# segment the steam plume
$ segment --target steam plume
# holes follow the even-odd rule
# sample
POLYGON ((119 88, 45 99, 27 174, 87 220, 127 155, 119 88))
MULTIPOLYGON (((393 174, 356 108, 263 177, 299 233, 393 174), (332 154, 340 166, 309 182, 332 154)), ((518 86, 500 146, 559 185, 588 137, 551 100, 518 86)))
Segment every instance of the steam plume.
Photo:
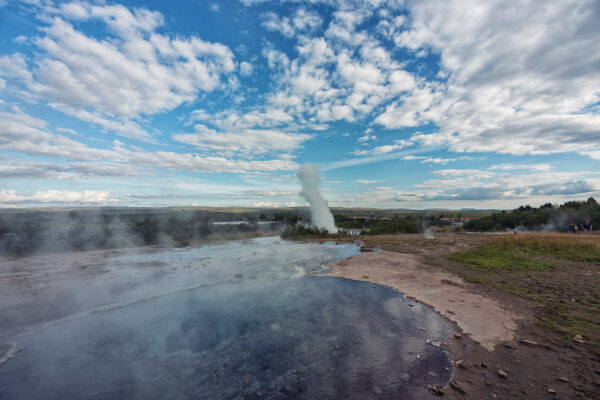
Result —
POLYGON ((327 202, 319 192, 317 185, 320 179, 319 166, 314 164, 305 163, 298 170, 297 176, 302 186, 302 190, 300 194, 310 205, 312 220, 312 225, 319 229, 324 229, 331 233, 339 232, 335 225, 333 216, 328 206, 327 202))

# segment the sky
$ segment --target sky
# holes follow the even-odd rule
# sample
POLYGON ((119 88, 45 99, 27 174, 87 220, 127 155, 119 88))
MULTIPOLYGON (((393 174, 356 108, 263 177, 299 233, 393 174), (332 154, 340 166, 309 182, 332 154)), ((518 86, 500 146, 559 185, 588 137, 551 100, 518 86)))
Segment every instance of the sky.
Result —
POLYGON ((296 173, 305 162, 321 165, 320 189, 332 207, 503 209, 600 196, 600 2, 596 0, 443 1, 433 0, 324 0, 128 1, 124 3, 102 1, 0 0, 0 207, 81 206, 225 206, 282 207, 304 206, 296 173))

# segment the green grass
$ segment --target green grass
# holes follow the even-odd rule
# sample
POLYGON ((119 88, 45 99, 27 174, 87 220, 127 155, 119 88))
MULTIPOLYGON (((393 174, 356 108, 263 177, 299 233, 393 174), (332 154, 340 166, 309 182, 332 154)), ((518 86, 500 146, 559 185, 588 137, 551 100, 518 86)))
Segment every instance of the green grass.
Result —
POLYGON ((536 234, 520 234, 493 238, 471 249, 450 254, 449 258, 460 263, 448 266, 452 271, 461 275, 468 281, 492 286, 502 291, 533 301, 539 311, 538 316, 542 325, 559 333, 568 341, 578 334, 600 351, 600 236, 592 235, 536 234))

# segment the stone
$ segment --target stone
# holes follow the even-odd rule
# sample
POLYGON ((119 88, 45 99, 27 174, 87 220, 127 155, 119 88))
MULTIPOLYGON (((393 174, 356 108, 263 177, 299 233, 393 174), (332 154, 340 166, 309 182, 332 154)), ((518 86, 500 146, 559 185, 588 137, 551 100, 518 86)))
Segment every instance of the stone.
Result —
POLYGON ((549 388, 547 391, 549 392, 547 393, 553 394, 557 394, 557 391, 553 389, 549 388))
POLYGON ((488 367, 486 363, 485 362, 481 362, 480 365, 482 368, 486 368, 488 367))
POLYGON ((529 340, 523 339, 519 342, 522 344, 532 346, 537 346, 538 344, 537 342, 529 340))
POLYGON ((444 390, 442 386, 438 384, 434 384, 436 385, 429 385, 428 387, 433 394, 437 396, 443 396, 444 394, 444 390))
POLYGON ((454 336, 456 339, 460 339, 462 338, 462 334, 461 334, 457 332, 455 334, 454 332, 454 336))
POLYGON ((466 392, 463 388, 459 383, 458 381, 450 381, 450 386, 457 391, 463 394, 466 394, 466 392))
POLYGON ((409 374, 406 374, 406 373, 402 375, 402 379, 404 382, 408 382, 410 378, 409 374))
POLYGON ((462 369, 468 369, 468 367, 464 361, 465 360, 460 360, 456 361, 456 366, 462 369))
POLYGON ((504 371, 500 369, 497 372, 497 373, 500 378, 507 379, 508 375, 507 372, 504 371))
POLYGON ((369 279, 369 275, 363 275, 362 278, 365 279, 369 279))
POLYGON ((381 394, 382 392, 381 388, 379 386, 375 385, 372 388, 373 393, 377 394, 381 394))
POLYGON ((574 341, 581 344, 581 343, 585 343, 585 342, 580 334, 578 334, 574 336, 573 341, 574 341))
POLYGON ((561 382, 567 383, 571 381, 568 378, 564 377, 558 377, 557 380, 561 382))

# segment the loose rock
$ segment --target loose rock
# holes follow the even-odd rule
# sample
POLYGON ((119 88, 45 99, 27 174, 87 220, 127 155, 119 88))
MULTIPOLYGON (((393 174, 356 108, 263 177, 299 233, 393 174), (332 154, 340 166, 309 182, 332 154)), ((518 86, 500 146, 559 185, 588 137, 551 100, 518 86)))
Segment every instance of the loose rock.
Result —
POLYGON ((557 394, 557 391, 553 389, 549 388, 548 391, 548 393, 553 394, 557 394))
POLYGON ((436 385, 429 385, 428 387, 433 394, 437 396, 443 396, 444 394, 444 390, 442 386, 438 384, 434 384, 436 385))
POLYGON ((524 339, 523 338, 520 342, 523 344, 531 346, 537 346, 538 344, 537 342, 524 339))
POLYGON ((507 372, 504 371, 500 369, 497 372, 498 376, 504 379, 507 379, 508 376, 507 372))
POLYGON ((463 394, 466 394, 466 392, 461 386, 458 381, 450 381, 450 386, 457 391, 463 394))
POLYGON ((461 339, 462 338, 462 334, 461 334, 457 332, 458 333, 454 333, 454 337, 457 339, 461 339))

